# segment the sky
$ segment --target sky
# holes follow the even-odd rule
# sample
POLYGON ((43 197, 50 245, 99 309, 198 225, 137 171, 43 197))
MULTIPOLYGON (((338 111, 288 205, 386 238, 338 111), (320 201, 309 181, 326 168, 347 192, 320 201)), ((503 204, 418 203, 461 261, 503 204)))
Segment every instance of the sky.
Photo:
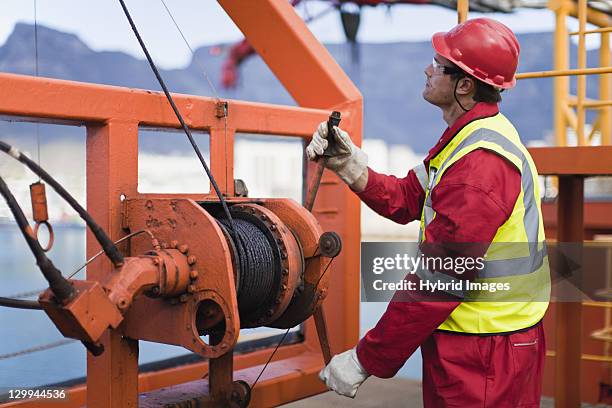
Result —
MULTIPOLYGON (((88 46, 97 51, 106 50, 123 51, 139 58, 143 56, 117 0, 2 0, 2 12, 0 16, 0 44, 3 44, 17 22, 33 23, 35 2, 39 24, 78 35, 88 46)), ((361 25, 358 39, 362 42, 420 41, 429 39, 434 32, 449 30, 456 22, 456 12, 437 6, 405 5, 395 5, 390 8, 384 6, 363 8, 361 25)), ((158 64, 165 69, 183 67, 189 63, 191 55, 163 6, 161 0, 125 0, 128 7, 146 43, 158 64)), ((238 41, 242 38, 241 32, 215 0, 165 0, 186 37, 194 49, 200 46, 238 41)), ((501 21, 517 32, 552 31, 554 27, 553 13, 547 10, 529 10, 525 9, 509 15, 487 14, 501 21)), ((344 36, 337 12, 330 12, 310 23, 309 27, 318 39, 327 43, 344 42, 344 36)), ((327 9, 330 4, 322 1, 303 1, 296 11, 303 16, 314 16, 327 9)), ((476 12, 469 17, 477 17, 476 12)))
MULTIPOLYGON (((38 24, 78 35, 88 46, 97 51, 105 50, 123 51, 139 58, 144 57, 122 11, 118 0, 2 0, 2 12, 0 16, 0 44, 3 44, 17 22, 34 23, 34 4, 36 4, 38 24)), ((422 41, 429 39, 434 32, 446 31, 456 24, 456 12, 437 6, 409 5, 395 5, 390 8, 384 6, 363 8, 358 40, 362 42, 422 41)), ((188 65, 191 55, 167 13, 161 0, 125 0, 128 7, 150 51, 159 65, 164 68, 180 68, 188 65)), ((239 41, 243 35, 215 0, 164 0, 192 47, 239 41)), ((548 10, 523 9, 511 14, 486 14, 508 25, 516 33, 550 31, 554 30, 554 14, 548 10)), ((309 27, 319 40, 326 43, 344 42, 344 36, 337 12, 329 12, 310 23, 309 27)), ((317 0, 307 0, 298 5, 297 12, 303 16, 316 16, 330 7, 330 3, 317 0)), ((589 47, 598 47, 598 35, 587 36, 589 47)), ((578 25, 576 19, 568 19, 568 28, 576 31, 578 25)), ((478 17, 478 13, 471 13, 469 17, 478 17)))

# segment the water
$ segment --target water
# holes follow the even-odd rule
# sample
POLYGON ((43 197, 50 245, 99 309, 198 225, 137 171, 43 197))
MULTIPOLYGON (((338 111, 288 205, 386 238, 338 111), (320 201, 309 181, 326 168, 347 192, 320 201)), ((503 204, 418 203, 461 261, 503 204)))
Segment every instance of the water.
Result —
MULTIPOLYGON (((51 349, 8 358, 0 358, 0 394, 9 388, 38 386, 86 376, 86 353, 84 348, 78 341, 51 349)), ((35 260, 17 228, 13 226, 0 225, 0 297, 46 288, 46 282, 35 264, 35 260)), ((48 318, 44 312, 35 310, 23 310, 0 307, 0 356, 58 341, 65 339, 48 318)), ((56 226, 54 247, 49 256, 56 266, 67 276, 85 262, 85 231, 83 227, 56 226)), ((140 341, 139 363, 142 364, 187 354, 190 352, 180 347, 140 341)), ((361 303, 361 336, 374 325, 387 306, 381 303, 361 303)), ((421 365, 420 354, 416 353, 400 371, 399 376, 416 379, 420 378, 421 365)), ((265 333, 276 334, 280 332, 272 329, 255 329, 265 333)), ((84 270, 76 276, 84 279, 84 270)))

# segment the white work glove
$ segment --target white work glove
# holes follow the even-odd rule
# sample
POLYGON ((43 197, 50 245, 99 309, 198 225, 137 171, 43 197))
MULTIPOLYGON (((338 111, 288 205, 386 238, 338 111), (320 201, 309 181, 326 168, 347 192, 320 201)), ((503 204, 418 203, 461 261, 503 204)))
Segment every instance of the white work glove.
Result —
POLYGON ((351 398, 355 397, 358 387, 370 376, 361 365, 358 359, 355 348, 354 348, 334 356, 328 365, 320 371, 319 376, 322 381, 325 382, 326 386, 337 393, 351 398))
MULTIPOLYGON (((329 153, 332 157, 324 157, 325 163, 325 167, 333 171, 346 183, 350 186, 358 180, 367 170, 368 157, 361 149, 354 145, 348 133, 335 126, 334 125, 335 137, 335 144, 329 153)), ((327 122, 322 122, 318 127, 306 149, 309 160, 314 160, 319 156, 323 155, 328 146, 327 133, 327 122)))

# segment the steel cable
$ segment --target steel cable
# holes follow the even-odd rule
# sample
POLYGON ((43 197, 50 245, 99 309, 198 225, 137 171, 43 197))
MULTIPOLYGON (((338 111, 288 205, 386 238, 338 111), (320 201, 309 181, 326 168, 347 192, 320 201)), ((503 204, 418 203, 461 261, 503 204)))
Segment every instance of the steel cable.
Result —
POLYGON ((0 193, 6 201, 19 227, 22 234, 36 259, 36 263, 43 274, 59 303, 66 301, 72 298, 74 294, 74 289, 71 283, 66 279, 45 254, 43 249, 37 239, 34 238, 32 230, 21 208, 15 198, 2 178, 0 176, 0 193))
MULTIPOLYGON (((18 300, 36 295, 38 295, 46 289, 41 289, 33 291, 22 292, 12 295, 4 297, 0 297, 0 299, 6 299, 8 302, 18 300)), ((90 263, 98 257, 104 253, 104 251, 100 251, 94 255, 90 258, 77 269, 68 275, 67 279, 70 279, 84 268, 90 263)), ((150 231, 146 230, 140 230, 129 234, 113 242, 115 245, 120 243, 135 236, 143 233, 147 233, 152 239, 155 239, 153 235, 150 231)), ((20 308, 15 306, 5 305, 0 302, 0 306, 15 307, 20 308)), ((26 307, 22 307, 25 308, 36 309, 40 309, 42 308, 26 307)), ((20 303, 15 303, 13 304, 17 305, 20 303)), ((26 302, 23 304, 27 306, 26 302)))
MULTIPOLYGON (((259 228, 249 221, 240 219, 234 219, 236 245, 239 269, 239 275, 237 293, 239 308, 242 313, 252 314, 268 302, 274 290, 275 266, 273 250, 267 237, 259 228)), ((227 220, 219 220, 223 225, 227 225, 227 220)))
POLYGON ((191 53, 193 62, 195 63, 202 72, 216 99, 220 100, 219 96, 217 92, 216 88, 213 83, 210 79, 205 69, 196 56, 194 51, 191 45, 184 34, 169 8, 164 0, 160 0, 165 9, 167 13, 171 19, 183 40, 186 45, 191 53))
POLYGON ((209 168, 192 136, 190 131, 173 99, 146 46, 125 4, 124 0, 119 0, 125 15, 143 51, 152 70, 160 85, 180 124, 204 169, 219 199, 226 217, 229 221, 229 230, 230 234, 234 234, 234 227, 232 218, 228 206, 209 168))
POLYGON ((42 351, 58 347, 63 345, 72 343, 78 340, 64 338, 60 340, 50 343, 21 350, 16 352, 8 353, 0 355, 0 360, 3 360, 29 354, 40 351, 42 351))
MULTIPOLYGON (((270 355, 267 361, 257 377, 249 389, 253 390, 261 377, 263 373, 271 361, 273 357, 279 348, 282 344, 289 332, 291 328, 287 328, 283 336, 270 355)), ((331 264, 336 257, 331 258, 317 282, 314 289, 316 290, 321 280, 327 271, 331 264)))
POLYGON ((98 225, 87 211, 58 182, 41 167, 17 149, 7 143, 0 141, 0 150, 22 163, 51 186, 79 215, 85 222, 103 249, 106 254, 115 266, 119 266, 123 264, 123 256, 114 245, 104 230, 98 225))

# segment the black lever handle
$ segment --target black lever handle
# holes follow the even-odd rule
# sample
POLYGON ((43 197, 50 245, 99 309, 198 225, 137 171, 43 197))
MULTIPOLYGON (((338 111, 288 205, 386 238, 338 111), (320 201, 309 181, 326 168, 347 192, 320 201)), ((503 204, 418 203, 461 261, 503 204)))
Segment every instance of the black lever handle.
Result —
POLYGON ((336 139, 333 127, 335 126, 339 126, 341 119, 341 113, 338 111, 333 111, 329 117, 327 123, 327 136, 328 146, 322 155, 327 157, 331 156, 330 152, 336 144, 336 139))

